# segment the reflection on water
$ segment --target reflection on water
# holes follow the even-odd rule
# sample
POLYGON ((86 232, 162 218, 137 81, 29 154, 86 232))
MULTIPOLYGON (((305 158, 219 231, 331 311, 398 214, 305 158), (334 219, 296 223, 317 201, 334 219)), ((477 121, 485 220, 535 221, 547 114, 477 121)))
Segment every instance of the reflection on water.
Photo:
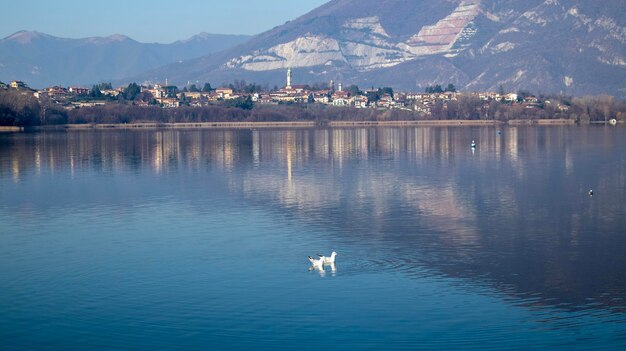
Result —
MULTIPOLYGON (((223 190, 236 199, 330 234, 345 245, 366 256, 342 266, 342 274, 351 271, 399 273, 407 277, 442 276, 464 280, 466 285, 497 290, 514 304, 534 308, 549 306, 569 311, 602 310, 623 314, 626 304, 626 230, 626 130, 618 128, 534 127, 496 128, 435 128, 155 131, 115 131, 0 135, 0 194, 6 214, 45 215, 51 210, 76 210, 91 200, 114 206, 140 206, 159 195, 200 208, 204 205, 203 195, 208 184, 223 190), (122 174, 134 176, 137 182, 123 184, 116 176, 122 174), (154 194, 154 187, 145 184, 162 186, 162 194, 154 194), (476 150, 469 146, 476 139, 476 150), (595 196, 586 195, 593 188, 595 196)), ((334 265, 314 270, 322 276, 339 275, 334 265)))
MULTIPOLYGON (((491 128, 412 128, 219 131, 91 132, 2 135, 0 178, 16 182, 45 173, 62 173, 72 177, 81 172, 147 172, 156 174, 202 172, 207 168, 222 170, 223 178, 211 180, 222 182, 232 192, 252 201, 301 218, 315 225, 328 226, 347 241, 372 240, 394 243, 388 247, 408 265, 428 266, 446 274, 485 280, 511 293, 541 295, 541 303, 587 305, 590 298, 604 305, 623 306, 626 293, 626 257, 623 253, 626 241, 625 163, 623 154, 626 133, 621 129, 552 127, 548 128, 522 128, 506 128, 502 134, 491 128), (598 196, 590 198, 585 195, 592 187, 598 196), (475 139, 478 145, 474 154, 469 146, 475 139)), ((3 185, 3 198, 30 200, 13 194, 3 185)))
POLYGON ((325 277, 327 272, 330 272, 332 276, 335 276, 337 272, 337 268, 335 263, 331 263, 329 264, 313 266, 309 267, 309 271, 313 271, 318 273, 321 277, 325 277))

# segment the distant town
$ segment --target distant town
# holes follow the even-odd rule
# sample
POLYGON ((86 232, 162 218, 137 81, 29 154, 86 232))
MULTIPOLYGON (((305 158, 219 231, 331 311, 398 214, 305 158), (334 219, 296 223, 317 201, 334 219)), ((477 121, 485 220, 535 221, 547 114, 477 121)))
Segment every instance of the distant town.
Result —
MULTIPOLYGON (((336 83, 332 81, 327 85, 292 85, 292 71, 288 68, 285 87, 266 91, 262 91, 260 86, 237 86, 233 84, 223 87, 213 88, 207 83, 202 88, 192 84, 181 89, 166 82, 162 84, 129 86, 113 88, 110 84, 100 84, 92 88, 55 86, 33 91, 33 95, 40 100, 45 99, 68 108, 77 108, 102 105, 127 94, 135 87, 132 98, 133 104, 139 106, 148 106, 155 105, 164 108, 176 108, 186 106, 200 107, 225 101, 249 98, 255 104, 308 103, 316 103, 341 107, 408 110, 430 115, 437 102, 445 103, 451 101, 457 101, 460 94, 452 83, 445 87, 437 85, 427 88, 425 92, 395 92, 390 88, 377 88, 363 91, 353 85, 346 87, 340 82, 336 83)), ((508 93, 502 92, 488 92, 470 93, 483 101, 503 101, 513 104, 519 104, 527 108, 540 108, 544 102, 532 95, 521 96, 516 93, 508 93)), ((28 88, 25 82, 11 81, 8 86, 15 89, 28 88)), ((566 111, 570 108, 563 104, 557 104, 557 110, 566 111)))
MULTIPOLYGON (((263 121, 272 120, 271 111, 279 111, 272 107, 282 105, 291 107, 324 106, 331 108, 342 108, 342 114, 348 109, 376 111, 375 114, 349 113, 351 119, 383 120, 414 119, 457 119, 480 120, 543 119, 564 119, 580 121, 620 121, 624 119, 626 108, 624 103, 607 96, 588 98, 574 98, 555 95, 535 95, 525 91, 508 92, 502 87, 494 92, 459 92, 453 84, 441 85, 437 84, 427 87, 421 92, 405 92, 395 91, 390 87, 381 87, 362 90, 356 85, 345 85, 341 82, 318 83, 311 85, 301 85, 293 84, 292 70, 287 68, 284 87, 270 87, 239 81, 216 88, 207 83, 199 87, 193 84, 180 88, 166 81, 161 84, 140 84, 132 83, 127 86, 114 88, 110 83, 97 84, 91 88, 54 86, 37 90, 29 88, 25 82, 15 80, 7 84, 0 82, 0 89, 6 91, 13 90, 24 96, 30 95, 36 99, 37 107, 31 102, 23 102, 36 114, 39 121, 24 122, 26 117, 22 118, 21 125, 34 124, 96 123, 98 119, 80 119, 80 110, 110 107, 107 112, 124 105, 124 110, 114 114, 128 113, 128 108, 190 109, 194 108, 209 109, 216 106, 245 110, 260 109, 265 112, 263 121)), ((5 106, 0 112, 0 125, 20 125, 19 118, 11 120, 10 108, 5 106)), ((116 123, 136 122, 138 118, 124 118, 117 120, 109 118, 105 122, 116 123)), ((254 120, 254 116, 244 114, 234 116, 235 120, 254 120)), ((204 116, 190 119, 196 122, 217 119, 204 116)), ((294 119, 299 119, 298 110, 290 109, 294 119)), ((179 122, 180 113, 176 113, 177 119, 172 122, 179 122)))

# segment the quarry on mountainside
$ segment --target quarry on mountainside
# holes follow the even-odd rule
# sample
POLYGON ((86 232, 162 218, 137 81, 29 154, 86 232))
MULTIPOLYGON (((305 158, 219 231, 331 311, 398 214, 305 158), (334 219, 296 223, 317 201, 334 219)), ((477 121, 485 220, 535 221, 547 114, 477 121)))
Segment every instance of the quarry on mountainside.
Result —
POLYGON ((415 91, 436 83, 452 82, 462 90, 477 91, 496 90, 502 85, 507 91, 522 90, 576 95, 593 94, 609 94, 620 97, 626 97, 626 8, 621 0, 594 2, 579 0, 531 0, 522 2, 509 0, 335 0, 285 24, 258 35, 242 45, 215 54, 162 67, 128 79, 145 82, 162 82, 167 78, 179 84, 198 81, 210 81, 216 84, 238 80, 274 85, 282 84, 283 69, 293 68, 295 80, 300 84, 335 81, 367 87, 386 86, 415 91))

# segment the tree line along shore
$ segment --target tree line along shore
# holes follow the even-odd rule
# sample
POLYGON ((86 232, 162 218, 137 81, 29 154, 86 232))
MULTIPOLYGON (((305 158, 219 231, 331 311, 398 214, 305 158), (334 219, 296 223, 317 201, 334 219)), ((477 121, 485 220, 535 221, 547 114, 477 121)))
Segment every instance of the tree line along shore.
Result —
MULTIPOLYGON (((233 126, 254 123, 261 127, 263 123, 299 124, 316 126, 413 125, 421 124, 442 125, 472 125, 505 123, 514 124, 567 124, 605 122, 623 122, 626 118, 626 102, 609 96, 568 97, 557 95, 533 95, 526 92, 518 92, 516 101, 491 98, 500 94, 491 93, 426 92, 425 97, 433 97, 426 111, 417 107, 409 108, 358 108, 319 103, 309 100, 305 101, 264 104, 252 100, 250 93, 233 99, 218 100, 204 105, 182 105, 175 108, 165 108, 159 105, 139 103, 136 86, 130 85, 126 90, 133 89, 132 96, 126 96, 124 91, 114 99, 109 99, 103 104, 85 104, 78 108, 72 105, 62 105, 47 99, 36 98, 32 90, 0 86, 0 130, 11 130, 36 127, 61 126, 72 128, 81 128, 99 126, 103 128, 122 127, 134 128, 149 127, 172 127, 176 125, 201 128, 222 127, 229 123, 233 126)), ((394 94, 392 88, 377 89, 379 95, 372 98, 382 98, 394 94)), ((349 90, 356 89, 352 85, 349 90)))

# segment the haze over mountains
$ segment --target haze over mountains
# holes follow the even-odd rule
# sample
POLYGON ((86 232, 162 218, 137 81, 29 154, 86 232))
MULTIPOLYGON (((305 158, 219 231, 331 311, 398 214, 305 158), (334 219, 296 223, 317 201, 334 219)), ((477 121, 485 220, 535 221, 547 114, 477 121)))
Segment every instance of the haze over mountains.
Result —
POLYGON ((624 0, 591 1, 583 0, 361 0, 334 0, 292 21, 254 37, 244 44, 215 54, 162 67, 132 78, 138 81, 163 81, 167 78, 177 84, 208 81, 214 84, 242 79, 251 82, 284 85, 284 69, 291 67, 294 73, 294 84, 334 81, 359 84, 362 88, 373 86, 391 86, 398 89, 419 90, 433 83, 452 83, 465 90, 497 90, 501 85, 507 90, 527 89, 538 92, 560 92, 574 95, 607 93, 623 97, 626 93, 626 10, 624 0))
POLYGON ((241 43, 249 39, 247 35, 220 35, 201 33, 190 38, 169 44, 141 43, 122 35, 113 35, 106 37, 95 37, 80 39, 61 38, 33 31, 21 31, 0 40, 0 81, 21 80, 33 87, 43 87, 55 85, 88 85, 105 81, 120 80, 147 70, 182 60, 198 57, 219 51, 241 43))

